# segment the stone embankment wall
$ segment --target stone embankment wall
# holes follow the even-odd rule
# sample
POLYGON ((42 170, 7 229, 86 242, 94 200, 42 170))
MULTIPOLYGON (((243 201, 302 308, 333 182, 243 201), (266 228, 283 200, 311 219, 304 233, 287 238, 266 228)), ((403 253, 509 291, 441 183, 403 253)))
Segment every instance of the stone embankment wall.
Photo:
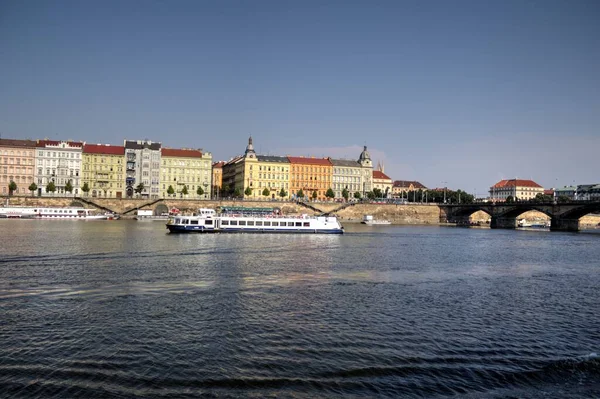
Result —
MULTIPOLYGON (((110 199, 88 198, 48 197, 16 196, 10 197, 4 196, 0 198, 2 206, 8 199, 9 204, 15 206, 58 206, 62 207, 71 205, 77 202, 89 208, 107 209, 120 214, 127 212, 127 216, 134 216, 137 209, 157 210, 159 206, 170 208, 175 207, 186 213, 194 212, 201 207, 214 209, 219 206, 276 207, 281 208, 284 214, 308 214, 312 215, 324 212, 333 212, 344 221, 360 222, 364 215, 371 215, 376 219, 386 219, 395 224, 439 224, 441 212, 437 205, 429 204, 398 205, 392 204, 354 204, 341 209, 342 203, 310 203, 318 212, 296 203, 275 201, 206 201, 175 199, 166 199, 158 201, 145 199, 110 199)), ((600 222, 600 215, 586 215, 579 221, 582 228, 598 226, 600 222)), ((522 214, 519 219, 525 218, 529 221, 546 221, 550 219, 544 214, 536 211, 530 211, 522 214)), ((471 216, 471 220, 484 222, 490 219, 489 215, 479 210, 471 216)))
POLYGON ((355 221, 360 222, 364 215, 372 215, 374 219, 382 219, 391 221, 394 224, 439 224, 440 216, 440 208, 436 205, 419 204, 409 205, 379 204, 355 204, 335 213, 343 220, 355 221))

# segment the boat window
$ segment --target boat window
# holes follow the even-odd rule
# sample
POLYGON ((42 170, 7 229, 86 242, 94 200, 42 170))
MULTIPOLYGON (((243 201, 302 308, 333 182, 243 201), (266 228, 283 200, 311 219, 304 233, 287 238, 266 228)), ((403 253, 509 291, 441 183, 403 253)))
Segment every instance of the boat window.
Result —
POLYGON ((248 221, 247 224, 249 226, 254 226, 255 222, 253 221, 248 221))
POLYGON ((221 225, 226 226, 224 225, 229 225, 229 220, 222 220, 221 225))
POLYGON ((205 225, 211 225, 213 224, 213 220, 211 219, 206 219, 205 221, 205 225))
POLYGON ((240 220, 239 223, 239 225, 244 225, 245 226, 246 225, 246 221, 242 220, 240 220))
POLYGON ((238 222, 237 224, 237 220, 232 220, 231 223, 231 225, 233 225, 237 226, 238 222))
MULTIPOLYGON (((276 221, 272 222, 272 226, 279 226, 279 222, 274 222, 276 221)), ((266 221, 265 223, 267 223, 266 221)))
POLYGON ((294 222, 287 222, 287 225, 290 226, 294 226, 294 222))
POLYGON ((263 222, 261 221, 256 221, 255 224, 256 222, 256 226, 262 226, 263 224, 263 222))
POLYGON ((189 224, 189 219, 184 219, 184 224, 189 224))
POLYGON ((198 221, 199 220, 191 220, 191 224, 197 224, 195 225, 199 224, 198 221))
POLYGON ((264 226, 271 226, 271 222, 269 221, 265 221, 264 224, 264 226))
POLYGON ((295 226, 298 227, 302 226, 302 223, 300 222, 295 222, 295 226))
POLYGON ((305 222, 303 223, 304 227, 310 227, 310 222, 305 222))
POLYGON ((175 224, 180 224, 181 222, 182 221, 178 218, 175 219, 175 224))

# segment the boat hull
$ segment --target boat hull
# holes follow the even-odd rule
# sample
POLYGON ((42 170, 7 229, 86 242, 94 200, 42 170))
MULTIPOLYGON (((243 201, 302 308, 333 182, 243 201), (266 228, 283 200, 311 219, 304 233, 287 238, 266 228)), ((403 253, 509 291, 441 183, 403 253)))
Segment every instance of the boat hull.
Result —
POLYGON ((343 234, 345 230, 341 229, 276 229, 254 228, 224 228, 216 229, 203 226, 177 225, 166 225, 170 233, 201 233, 210 234, 222 233, 226 234, 233 233, 273 234, 343 234))

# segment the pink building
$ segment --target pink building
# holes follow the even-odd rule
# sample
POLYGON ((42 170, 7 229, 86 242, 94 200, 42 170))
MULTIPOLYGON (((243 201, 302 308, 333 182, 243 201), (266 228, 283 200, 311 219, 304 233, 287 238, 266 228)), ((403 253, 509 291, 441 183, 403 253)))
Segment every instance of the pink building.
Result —
POLYGON ((12 195, 25 195, 30 193, 28 188, 34 181, 35 149, 37 142, 30 140, 4 139, 0 139, 0 175, 1 195, 9 195, 9 185, 12 180, 18 186, 12 195))

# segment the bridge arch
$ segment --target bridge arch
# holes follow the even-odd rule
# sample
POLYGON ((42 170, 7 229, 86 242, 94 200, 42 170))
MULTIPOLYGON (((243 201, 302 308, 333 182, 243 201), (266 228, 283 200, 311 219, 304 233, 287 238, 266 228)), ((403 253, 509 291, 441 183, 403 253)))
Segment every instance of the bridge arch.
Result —
POLYGON ((531 206, 525 206, 513 207, 497 215, 498 217, 507 218, 517 218, 521 215, 527 212, 534 211, 540 212, 550 218, 554 216, 551 212, 547 207, 537 206, 535 204, 531 204, 531 206))
POLYGON ((579 219, 591 213, 600 212, 600 202, 595 202, 588 204, 582 204, 582 206, 566 212, 561 214, 560 217, 566 219, 579 219))
POLYGON ((155 216, 159 216, 162 214, 167 213, 169 212, 169 208, 163 203, 159 203, 155 208, 153 212, 154 217, 155 216))

